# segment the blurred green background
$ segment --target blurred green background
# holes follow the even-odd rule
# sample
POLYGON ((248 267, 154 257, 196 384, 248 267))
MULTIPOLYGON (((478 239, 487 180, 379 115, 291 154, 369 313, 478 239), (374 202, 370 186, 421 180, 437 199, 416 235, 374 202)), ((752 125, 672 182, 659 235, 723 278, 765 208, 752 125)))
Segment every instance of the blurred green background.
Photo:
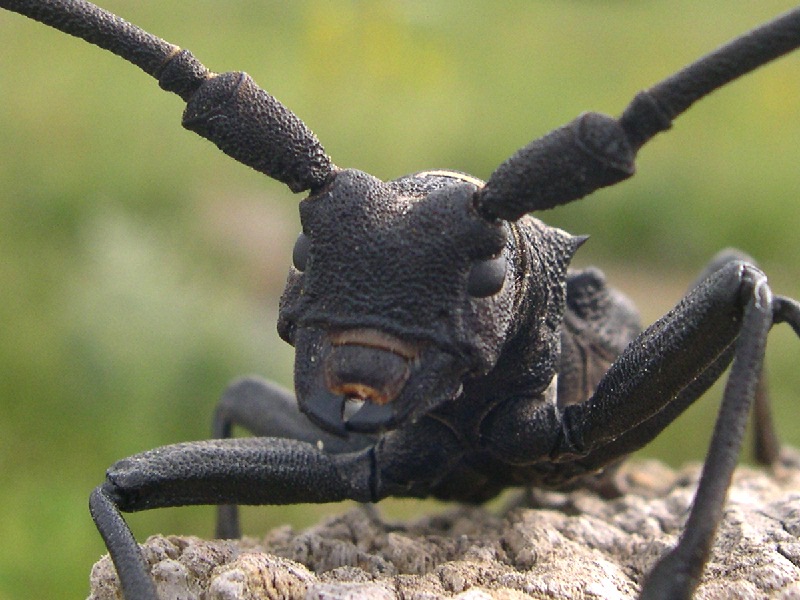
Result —
MULTIPOLYGON (((275 336, 276 304, 297 230, 296 199, 285 188, 221 155, 211 144, 180 128, 181 102, 135 68, 105 52, 16 15, 0 12, 0 423, 0 599, 85 596, 90 565, 104 550, 86 509, 87 495, 113 460, 157 445, 207 437, 215 401, 229 379, 252 371, 291 385, 291 350, 275 336)), ((728 39, 792 6, 791 0, 726 0, 643 2, 397 0, 377 2, 187 0, 137 3, 109 0, 103 5, 154 33, 190 49, 213 71, 244 70, 301 116, 318 135, 338 165, 358 167, 385 179, 426 168, 456 168, 484 178, 518 147, 589 109, 617 114, 634 94, 728 39)), ((705 262, 720 248, 734 244, 758 257, 778 292, 800 297, 800 142, 800 53, 776 63, 700 103, 642 152, 636 178, 543 217, 549 222, 592 237, 579 253, 578 264, 598 264, 638 303, 648 323, 670 308, 705 262)), ((782 327, 773 332, 768 358, 778 424, 784 439, 800 445, 798 342, 782 327)), ((703 457, 717 404, 711 393, 645 451, 675 464, 703 457)), ((130 517, 138 538, 157 532, 212 535, 212 508, 158 510, 130 517)), ((247 509, 244 528, 255 536, 284 521, 299 527, 318 519, 317 506, 291 509, 247 509)), ((388 511, 427 510, 414 501, 388 511)))

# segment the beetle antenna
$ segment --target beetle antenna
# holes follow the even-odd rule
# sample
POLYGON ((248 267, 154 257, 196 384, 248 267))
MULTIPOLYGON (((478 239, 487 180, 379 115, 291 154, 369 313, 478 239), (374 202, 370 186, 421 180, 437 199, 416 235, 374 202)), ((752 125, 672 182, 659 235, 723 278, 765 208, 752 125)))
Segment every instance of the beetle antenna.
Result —
POLYGON ((673 120, 697 101, 715 90, 800 46, 800 7, 733 40, 647 90, 636 95, 619 119, 596 113, 585 113, 570 123, 530 143, 498 167, 476 196, 476 208, 487 219, 515 220, 529 212, 553 208, 581 198, 600 188, 612 185, 632 176, 635 171, 635 156, 640 147, 661 131, 669 129, 673 120))
POLYGON ((180 96, 187 104, 182 123, 184 127, 212 141, 224 152, 235 159, 285 184, 293 191, 315 190, 323 186, 335 167, 312 131, 289 109, 260 87, 246 73, 234 72, 217 75, 210 71, 190 53, 84 0, 55 0, 46 3, 27 0, 0 0, 0 7, 19 13, 112 52, 135 65, 158 80, 160 87, 180 96))

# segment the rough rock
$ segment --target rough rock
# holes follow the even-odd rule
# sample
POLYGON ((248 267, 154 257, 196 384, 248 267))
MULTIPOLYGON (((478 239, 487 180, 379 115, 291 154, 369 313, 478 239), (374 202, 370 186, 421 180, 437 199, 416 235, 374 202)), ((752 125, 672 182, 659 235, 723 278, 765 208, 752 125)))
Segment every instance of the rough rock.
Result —
MULTIPOLYGON (((691 502, 699 473, 697 464, 675 471, 653 461, 628 463, 616 475, 616 485, 625 493, 609 500, 587 489, 564 493, 535 491, 526 496, 526 504, 495 512, 479 507, 455 507, 446 513, 401 524, 380 522, 370 511, 355 509, 299 533, 286 526, 269 532, 263 540, 207 541, 192 537, 153 536, 142 545, 163 599, 197 600, 292 599, 305 600, 430 600, 453 597, 460 600, 581 599, 635 599, 642 578, 657 558, 675 544, 691 502)), ((780 465, 768 471, 742 467, 737 470, 712 556, 696 594, 696 599, 759 598, 800 599, 800 453, 786 450, 780 465)), ((106 555, 92 568, 90 600, 120 599, 114 567, 106 555)))

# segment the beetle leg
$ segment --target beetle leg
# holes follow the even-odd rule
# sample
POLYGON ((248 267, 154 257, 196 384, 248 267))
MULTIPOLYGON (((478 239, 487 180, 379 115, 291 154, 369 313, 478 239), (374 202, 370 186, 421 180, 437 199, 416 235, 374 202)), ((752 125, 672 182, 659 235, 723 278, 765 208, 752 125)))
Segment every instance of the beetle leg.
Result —
POLYGON ((773 299, 764 275, 752 282, 751 295, 745 308, 732 366, 723 397, 722 403, 691 511, 677 546, 659 560, 647 576, 642 589, 641 598, 690 598, 698 583, 711 549, 741 445, 747 419, 760 379, 767 335, 773 323, 773 299))
POLYGON ((741 327, 743 282, 747 273, 763 275, 754 267, 741 263, 730 263, 697 286, 669 313, 635 338, 609 368, 588 400, 561 407, 555 402, 531 404, 524 399, 510 401, 498 407, 484 422, 484 443, 500 458, 514 464, 528 464, 554 460, 565 464, 579 462, 589 470, 594 470, 641 447, 654 437, 717 380, 732 358, 736 339, 741 327), (515 430, 519 435, 509 436, 515 430))
POLYGON ((154 582, 149 573, 149 568, 141 552, 137 543, 114 501, 102 484, 91 493, 89 505, 91 514, 99 532, 111 554, 122 588, 125 592, 126 598, 135 598, 139 600, 159 600, 154 582))
POLYGON ((559 408, 554 402, 534 407, 512 402, 488 417, 486 436, 500 457, 521 464, 559 462, 563 479, 593 471, 647 444, 716 381, 732 359, 733 364, 691 515, 678 546, 658 564, 647 581, 645 597, 689 598, 708 557, 741 444, 747 417, 759 384, 767 333, 774 322, 787 321, 800 336, 800 304, 793 300, 772 296, 764 274, 748 262, 729 262, 691 290, 678 306, 635 339, 611 366, 588 401, 559 408), (511 430, 521 434, 511 439, 511 430))
MULTIPOLYGON (((766 369, 763 365, 756 390, 753 407, 753 429, 754 433, 753 448, 753 455, 756 461, 764 465, 774 465, 779 457, 780 445, 773 421, 766 369)), ((754 259, 745 253, 735 248, 727 248, 716 254, 694 282, 690 289, 697 286, 714 273, 729 263, 739 261, 758 266, 754 259)))
POLYGON ((730 374, 725 389, 722 403, 692 508, 677 546, 658 561, 646 579, 642 591, 641 599, 674 598, 689 598, 699 579, 709 555, 717 525, 722 516, 723 506, 737 458, 750 406, 763 384, 762 364, 768 331, 773 323, 787 322, 800 337, 800 302, 780 296, 773 298, 765 279, 756 278, 745 309, 730 374))
POLYGON ((120 578, 126 600, 157 600, 147 565, 120 511, 135 511, 161 507, 225 503, 264 504, 326 503, 349 499, 365 502, 375 500, 374 461, 372 449, 348 454, 330 455, 305 442, 275 438, 242 438, 176 444, 141 453, 118 462, 107 470, 106 482, 94 491, 90 500, 91 513, 108 549, 120 578))

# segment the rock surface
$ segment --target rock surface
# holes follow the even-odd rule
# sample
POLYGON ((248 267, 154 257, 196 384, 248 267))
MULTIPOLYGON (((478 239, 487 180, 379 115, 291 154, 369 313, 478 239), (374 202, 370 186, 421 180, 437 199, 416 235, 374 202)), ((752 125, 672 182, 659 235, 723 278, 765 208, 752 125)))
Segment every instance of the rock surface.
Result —
MULTIPOLYGON (((455 507, 447 513, 402 524, 385 524, 371 517, 369 512, 358 508, 299 533, 286 526, 272 531, 262 540, 207 541, 192 537, 152 536, 143 546, 162 598, 179 600, 297 599, 302 600, 430 600, 453 597, 460 600, 581 599, 635 599, 642 577, 658 557, 675 544, 692 499, 699 472, 698 465, 674 471, 654 461, 626 464, 617 474, 617 486, 626 493, 609 500, 585 490, 567 493, 532 492, 530 508, 515 507, 500 514, 477 507, 455 507)), ((800 599, 800 454, 787 450, 780 465, 771 471, 741 467, 736 473, 712 556, 696 594, 697 599, 758 598, 800 599)), ((120 599, 114 567, 106 556, 95 565, 91 577, 91 600, 120 599)))

